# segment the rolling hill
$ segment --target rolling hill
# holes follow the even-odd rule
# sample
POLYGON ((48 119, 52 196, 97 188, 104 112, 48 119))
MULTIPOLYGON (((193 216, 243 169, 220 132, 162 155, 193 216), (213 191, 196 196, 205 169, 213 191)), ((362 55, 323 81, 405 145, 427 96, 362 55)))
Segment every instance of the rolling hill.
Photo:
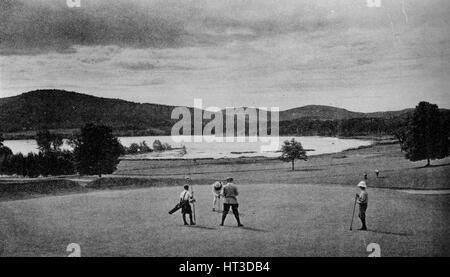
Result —
POLYGON ((337 120, 355 118, 365 117, 365 114, 363 113, 349 111, 345 109, 328 106, 318 105, 310 105, 291 109, 280 112, 280 121, 293 120, 301 118, 305 118, 323 120, 337 120))
POLYGON ((55 129, 67 129, 78 128, 89 122, 111 126, 115 129, 121 130, 136 129, 154 129, 156 133, 164 133, 171 127, 172 123, 170 117, 173 107, 164 105, 152 104, 142 104, 116 99, 102 98, 73 92, 58 90, 36 90, 16 96, 0 99, 0 131, 5 132, 12 132, 32 130, 38 130, 42 128, 55 129))
MULTIPOLYGON (((144 103, 136 103, 119 99, 102 98, 74 92, 61 90, 35 90, 12 97, 0 98, 0 132, 6 133, 34 131, 44 128, 49 129, 77 129, 89 122, 111 126, 116 131, 126 132, 132 130, 145 130, 145 135, 159 135, 170 134, 170 128, 176 120, 171 120, 171 112, 175 106, 144 103)), ((346 120, 358 118, 378 118, 387 119, 406 116, 412 109, 399 111, 368 113, 355 112, 336 107, 316 105, 310 105, 280 112, 280 121, 289 121, 301 119, 310 120, 346 120)))
POLYGON ((342 120, 356 118, 379 118, 388 119, 400 116, 400 117, 405 116, 413 111, 413 109, 408 109, 397 111, 376 112, 370 113, 355 112, 340 108, 330 106, 318 105, 310 105, 291 109, 280 112, 280 121, 293 120, 304 118, 319 120, 342 120))

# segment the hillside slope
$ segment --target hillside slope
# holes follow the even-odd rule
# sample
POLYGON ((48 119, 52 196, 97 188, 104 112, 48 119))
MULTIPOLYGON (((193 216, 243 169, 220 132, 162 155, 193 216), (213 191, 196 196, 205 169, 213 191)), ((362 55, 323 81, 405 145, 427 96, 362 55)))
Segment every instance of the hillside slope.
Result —
MULTIPOLYGON (((169 135, 171 127, 177 120, 171 120, 171 113, 175 106, 143 103, 136 103, 119 99, 102 98, 63 90, 35 90, 12 97, 0 98, 0 132, 7 133, 35 131, 43 128, 50 129, 77 129, 87 123, 103 124, 110 126, 118 133, 125 135, 136 135, 140 134, 151 135, 169 135), (139 134, 136 130, 143 131, 139 134), (130 130, 134 131, 127 134, 130 130)), ((301 119, 305 121, 343 121, 364 118, 376 118, 389 120, 395 118, 404 118, 414 110, 408 109, 397 111, 367 113, 355 112, 340 108, 320 105, 309 105, 280 112, 280 121, 289 122, 301 119)), ((443 109, 444 113, 449 114, 448 110, 443 109)))
POLYGON ((287 110, 280 112, 280 121, 291 120, 302 118, 305 118, 321 120, 337 120, 355 118, 365 117, 365 114, 363 113, 349 111, 345 109, 328 106, 316 105, 307 105, 309 106, 300 107, 287 110))
POLYGON ((102 98, 78 93, 59 90, 36 90, 16 96, 0 99, 0 131, 7 132, 30 130, 37 130, 42 128, 55 129, 65 129, 78 128, 89 122, 108 125, 116 129, 137 129, 154 128, 163 130, 169 128, 172 124, 170 118, 173 107, 164 105, 152 104, 140 104, 117 99, 102 98))

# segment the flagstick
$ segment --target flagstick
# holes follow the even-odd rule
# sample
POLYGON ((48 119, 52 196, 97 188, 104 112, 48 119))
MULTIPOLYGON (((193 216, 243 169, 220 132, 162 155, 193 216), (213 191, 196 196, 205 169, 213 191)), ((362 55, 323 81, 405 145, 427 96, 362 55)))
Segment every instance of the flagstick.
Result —
MULTIPOLYGON (((196 199, 194 198, 194 194, 193 183, 191 177, 190 164, 190 160, 188 163, 188 167, 189 177, 191 182, 190 186, 191 184, 191 193, 193 198, 196 199)), ((193 215, 194 223, 196 223, 196 219, 195 206, 195 202, 192 203, 193 207, 193 215)))

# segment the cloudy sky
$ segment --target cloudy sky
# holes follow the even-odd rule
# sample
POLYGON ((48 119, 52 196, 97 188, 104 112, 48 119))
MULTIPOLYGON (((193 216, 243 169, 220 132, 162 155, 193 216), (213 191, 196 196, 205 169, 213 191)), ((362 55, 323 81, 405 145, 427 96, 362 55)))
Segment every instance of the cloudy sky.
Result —
POLYGON ((81 0, 81 8, 68 8, 65 0, 0 0, 0 97, 12 96, 31 90, 43 88, 58 88, 105 97, 118 98, 134 101, 193 106, 193 98, 202 98, 205 106, 246 106, 291 108, 311 104, 331 105, 364 112, 402 109, 413 107, 422 99, 450 109, 450 0, 381 0, 381 7, 368 7, 366 0, 81 0))

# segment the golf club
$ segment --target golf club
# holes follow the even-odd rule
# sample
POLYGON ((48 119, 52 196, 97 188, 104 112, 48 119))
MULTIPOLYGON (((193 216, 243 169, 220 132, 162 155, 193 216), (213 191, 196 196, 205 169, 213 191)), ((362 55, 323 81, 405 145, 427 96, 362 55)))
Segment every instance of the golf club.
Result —
POLYGON ((354 217, 355 210, 357 198, 355 197, 353 209, 351 223, 350 227, 350 231, 352 230, 352 226, 354 217))
MULTIPOLYGON (((196 225, 196 220, 195 205, 195 199, 192 203, 192 207, 193 217, 194 222, 196 225)), ((193 198, 194 196, 194 192, 192 182, 191 184, 191 191, 193 198)))

